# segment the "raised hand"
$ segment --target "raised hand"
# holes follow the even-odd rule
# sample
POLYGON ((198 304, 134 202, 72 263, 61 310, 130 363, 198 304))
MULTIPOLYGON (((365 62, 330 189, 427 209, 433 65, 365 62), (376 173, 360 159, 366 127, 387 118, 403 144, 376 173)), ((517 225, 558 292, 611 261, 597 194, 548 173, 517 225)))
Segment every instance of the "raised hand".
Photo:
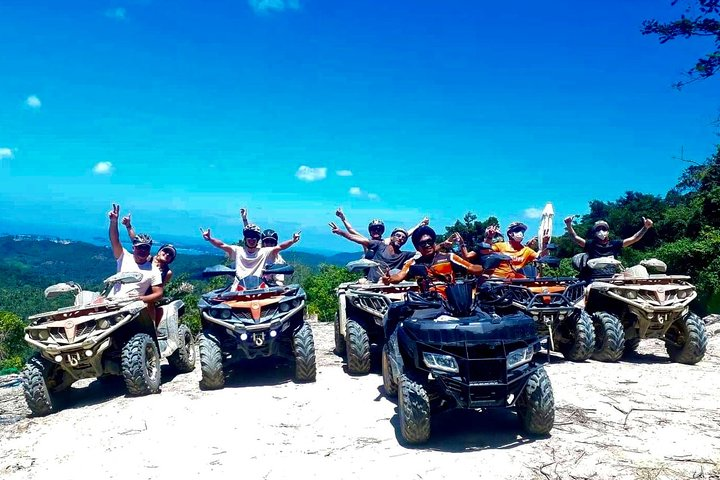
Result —
POLYGON ((120 205, 118 204, 114 204, 113 202, 112 207, 112 211, 108 212, 108 216, 111 222, 113 221, 117 222, 119 217, 120 209, 120 205))
POLYGON ((538 237, 536 236, 535 236, 529 240, 526 244, 528 246, 534 247, 536 246, 538 241, 538 237))
POLYGON ((644 225, 645 228, 648 229, 652 227, 654 223, 651 219, 643 217, 642 217, 644 225))
POLYGON ((240 208, 240 214, 242 219, 246 219, 247 217, 247 210, 244 208, 240 208))
POLYGON ((577 215, 570 215, 564 219, 564 223, 569 226, 570 225, 571 225, 575 217, 577 217, 577 215))
POLYGON ((203 230, 203 229, 201 226, 200 229, 202 236, 206 241, 210 241, 211 237, 211 233, 209 227, 207 230, 203 230))
POLYGON ((338 207, 335 213, 338 218, 343 221, 345 220, 345 216, 343 212, 341 207, 338 207))
POLYGON ((423 226, 427 226, 429 223, 429 219, 427 216, 423 218, 420 223, 423 226))
POLYGON ((543 238, 542 236, 543 245, 546 245, 550 243, 551 238, 549 234, 549 230, 547 229, 546 228, 543 232, 543 238))
POLYGON ((292 239, 293 243, 297 243, 300 239, 301 233, 301 231, 297 231, 299 232, 294 233, 292 239))
POLYGON ((131 225, 131 215, 129 212, 129 214, 123 217, 121 222, 124 226, 129 228, 131 225))
POLYGON ((334 222, 329 222, 328 225, 330 226, 332 233, 340 235, 341 230, 340 229, 334 222))

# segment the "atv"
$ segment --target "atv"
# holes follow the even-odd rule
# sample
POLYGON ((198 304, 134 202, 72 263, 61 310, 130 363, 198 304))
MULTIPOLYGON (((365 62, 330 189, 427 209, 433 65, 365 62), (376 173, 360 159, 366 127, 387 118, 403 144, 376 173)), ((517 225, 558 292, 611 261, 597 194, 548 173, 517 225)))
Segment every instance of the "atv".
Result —
MULTIPOLYGON (((359 281, 340 284, 336 290, 338 301, 338 312, 334 321, 335 339, 335 352, 340 355, 347 355, 348 373, 356 375, 363 375, 369 373, 371 367, 370 346, 374 344, 381 346, 384 342, 384 336, 382 328, 383 317, 391 304, 402 300, 407 291, 417 291, 418 285, 413 282, 403 282, 392 285, 368 282, 365 278, 359 281)), ((348 270, 353 271, 360 269, 380 267, 378 263, 370 260, 358 260, 347 264, 348 270)))
POLYGON ((45 290, 45 298, 52 298, 68 293, 75 294, 75 305, 29 317, 29 326, 25 328, 25 341, 40 352, 28 360, 22 373, 24 395, 31 413, 36 416, 46 415, 57 410, 56 395, 71 386, 75 381, 86 378, 106 378, 122 375, 129 395, 144 395, 159 392, 161 379, 160 368, 161 358, 167 358, 170 365, 179 372, 186 373, 194 370, 195 358, 194 339, 188 327, 178 323, 186 308, 181 300, 172 301, 160 307, 163 313, 157 331, 148 311, 147 303, 133 298, 107 298, 115 283, 134 283, 142 280, 138 272, 120 272, 106 279, 101 293, 85 291, 73 282, 52 285, 45 290))
POLYGON ((619 272, 607 278, 593 279, 586 289, 585 295, 578 303, 592 318, 596 334, 596 346, 593 358, 603 361, 617 361, 625 354, 634 352, 643 338, 659 338, 665 342, 667 353, 672 361, 685 364, 695 364, 704 358, 708 341, 704 323, 700 317, 690 311, 690 304, 697 296, 695 287, 689 283, 690 277, 681 275, 665 275, 666 263, 656 259, 644 260, 638 265, 625 269, 619 261, 611 257, 587 260, 586 254, 578 254, 573 259, 574 268, 582 271, 593 270, 605 271, 609 268, 619 272), (650 274, 649 270, 659 273, 650 274))
MULTIPOLYGON (((268 265, 262 272, 263 276, 250 276, 237 279, 236 287, 229 286, 203 294, 198 304, 201 314, 202 332, 200 336, 199 345, 202 378, 200 384, 203 389, 219 389, 224 387, 227 370, 241 360, 249 360, 266 357, 283 357, 295 361, 295 380, 299 382, 313 382, 316 378, 315 346, 311 328, 305 319, 306 309, 306 294, 299 285, 275 285, 270 276, 281 274, 293 274, 294 268, 288 265, 268 265)), ((204 277, 223 276, 236 277, 235 270, 222 265, 206 268, 203 273, 204 277)))
MULTIPOLYGON (((546 435, 554 425, 554 399, 551 383, 540 361, 535 359, 541 343, 534 320, 526 314, 519 312, 501 316, 484 312, 478 296, 473 300, 474 281, 445 284, 445 297, 432 288, 422 287, 421 293, 407 292, 405 301, 395 303, 389 308, 384 320, 384 331, 387 339, 382 354, 383 385, 387 396, 398 397, 401 436, 409 445, 427 442, 431 433, 431 415, 444 410, 459 408, 466 409, 514 408, 527 432, 534 435, 546 435)), ((425 275, 418 270, 413 275, 425 275)))
MULTIPOLYGON (((505 279, 491 279, 483 285, 479 292, 487 306, 492 306, 494 310, 501 315, 517 312, 527 313, 536 322, 539 334, 549 338, 549 350, 561 352, 566 359, 579 362, 589 359, 595 350, 595 333, 591 317, 575 303, 584 296, 585 283, 573 277, 550 277, 536 276, 537 268, 527 270, 529 278, 505 279)), ((552 264, 555 259, 551 258, 537 259, 536 264, 552 264)))

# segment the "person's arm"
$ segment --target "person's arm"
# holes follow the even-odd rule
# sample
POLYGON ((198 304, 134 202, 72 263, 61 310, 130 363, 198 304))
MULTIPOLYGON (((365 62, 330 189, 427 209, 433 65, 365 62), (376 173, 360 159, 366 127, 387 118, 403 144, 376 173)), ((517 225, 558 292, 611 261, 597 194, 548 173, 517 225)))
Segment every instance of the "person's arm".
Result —
POLYGON ((444 241, 440 243, 435 245, 434 248, 435 252, 439 252, 443 249, 450 249, 455 241, 459 241, 463 238, 456 232, 444 241))
POLYGON ((336 210, 336 216, 341 220, 345 227, 348 233, 355 236, 362 236, 358 231, 353 228, 353 227, 346 218, 344 213, 340 207, 336 210))
POLYGON ((481 275, 484 270, 482 266, 472 264, 458 256, 454 254, 450 254, 449 258, 451 262, 464 268, 470 273, 474 275, 481 275))
POLYGON ((484 239, 485 243, 491 244, 493 243, 492 241, 494 237, 499 231, 499 226, 495 225, 489 225, 485 230, 485 237, 484 239))
POLYGON ((645 234, 653 225, 653 220, 643 217, 643 227, 636 233, 632 236, 623 240, 622 246, 625 247, 629 246, 637 242, 642 239, 645 234))
POLYGON ((160 299, 163 295, 164 289, 162 284, 158 285, 151 286, 151 293, 146 295, 142 295, 137 298, 140 300, 146 302, 153 302, 160 299))
POLYGON ((425 226, 429 224, 429 219, 428 217, 424 217, 419 223, 408 230, 408 237, 411 236, 416 229, 422 226, 425 226))
POLYGON ((204 239, 209 242, 214 246, 223 250, 227 255, 232 257, 234 251, 232 246, 226 244, 220 240, 211 237, 210 229, 204 230, 201 228, 200 230, 204 239))
POLYGON ((401 282, 406 279, 410 268, 414 263, 414 259, 410 259, 405 263, 400 271, 394 274, 390 275, 387 270, 381 278, 381 280, 386 286, 392 283, 397 283, 401 282))
POLYGON ((136 232, 131 224, 131 214, 129 214, 122 218, 122 219, 121 223, 126 227, 128 235, 131 241, 136 237, 136 232))
POLYGON ((166 274, 164 285, 169 284, 172 279, 173 274, 172 270, 168 270, 168 271, 166 274))
POLYGON ((241 208, 240 211, 241 218, 243 222, 243 226, 246 227, 248 226, 249 222, 248 223, 247 213, 247 209, 243 208, 241 208))
POLYGON ((337 226, 334 222, 330 222, 329 225, 331 229, 332 233, 339 235, 346 239, 359 244, 366 248, 368 248, 370 244, 370 239, 358 234, 352 234, 349 232, 344 231, 337 226))
POLYGON ((586 241, 585 239, 577 235, 572 225, 573 220, 575 216, 572 215, 565 218, 564 221, 565 222, 567 231, 571 238, 575 243, 581 247, 585 247, 586 241))
POLYGON ((300 232, 294 233, 292 238, 273 247, 272 248, 273 253, 276 254, 283 250, 288 248, 300 240, 300 232))
POLYGON ((123 253, 123 249, 122 245, 119 240, 118 221, 119 214, 120 210, 120 206, 112 203, 112 210, 108 214, 110 222, 109 223, 109 237, 111 245, 115 259, 118 259, 123 253))

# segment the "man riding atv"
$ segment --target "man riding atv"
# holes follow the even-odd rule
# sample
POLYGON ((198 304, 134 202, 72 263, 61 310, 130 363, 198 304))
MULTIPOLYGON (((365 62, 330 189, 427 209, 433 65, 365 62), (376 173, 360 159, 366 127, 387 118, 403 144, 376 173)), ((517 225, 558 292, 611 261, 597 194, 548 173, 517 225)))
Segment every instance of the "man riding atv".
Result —
MULTIPOLYGON (((392 231, 389 244, 377 239, 368 239, 360 235, 354 235, 339 228, 335 223, 331 222, 330 225, 333 233, 363 246, 367 252, 365 258, 377 262, 380 266, 389 269, 399 269, 404 263, 416 254, 413 252, 401 251, 402 246, 406 243, 408 236, 408 232, 401 228, 396 228, 392 231)), ((367 275, 367 279, 372 282, 378 282, 381 277, 381 273, 378 268, 369 268, 367 275)))
POLYGON ((235 263, 236 275, 231 289, 236 289, 239 280, 249 276, 261 276, 264 267, 269 257, 276 255, 281 251, 288 248, 300 240, 300 232, 293 233, 293 238, 277 245, 273 247, 257 247, 262 235, 261 229, 257 225, 249 224, 243 228, 244 246, 228 245, 218 239, 211 237, 210 229, 205 230, 201 229, 201 232, 204 239, 216 247, 224 251, 235 263))
MULTIPOLYGON (((492 245, 491 250, 510 257, 510 261, 501 263, 493 271, 491 276, 501 278, 524 278, 525 276, 522 272, 523 267, 539 258, 547 255, 547 249, 537 252, 529 246, 538 240, 534 237, 527 245, 523 245, 524 234, 528 227, 524 224, 520 222, 513 222, 508 227, 506 232, 509 242, 499 241, 495 241, 499 232, 497 226, 492 225, 486 229, 486 243, 492 245)), ((470 260, 477 256, 481 256, 488 252, 482 251, 467 251, 463 241, 460 238, 460 245, 463 258, 470 260)), ((543 240, 543 245, 547 245, 550 239, 548 235, 543 240)))
MULTIPOLYGON (((623 240, 610 240, 609 235, 609 226, 607 222, 602 220, 595 222, 590 232, 595 238, 585 239, 577 235, 572 225, 575 215, 565 217, 565 222, 567 230, 572 240, 578 245, 583 248, 588 260, 605 257, 611 257, 616 258, 620 256, 622 248, 632 245, 640 240, 653 225, 653 220, 643 217, 643 227, 634 235, 623 240)), ((582 266, 580 273, 580 278, 587 281, 598 278, 604 278, 611 277, 615 272, 614 268, 604 269, 592 269, 582 266)))
MULTIPOLYGON (((383 221, 379 219, 373 219, 368 226, 368 232, 370 235, 370 240, 378 240, 382 241, 387 245, 391 244, 392 238, 387 238, 383 239, 382 236, 385 230, 385 226, 383 221)), ((341 208, 336 209, 336 215, 343 223, 348 233, 351 235, 363 237, 349 222, 341 208)), ((417 225, 407 230, 406 236, 412 235, 415 230, 421 226, 429 224, 429 217, 424 217, 417 225)), ((365 257, 368 259, 372 259, 372 253, 365 249, 365 253, 371 255, 365 257)))

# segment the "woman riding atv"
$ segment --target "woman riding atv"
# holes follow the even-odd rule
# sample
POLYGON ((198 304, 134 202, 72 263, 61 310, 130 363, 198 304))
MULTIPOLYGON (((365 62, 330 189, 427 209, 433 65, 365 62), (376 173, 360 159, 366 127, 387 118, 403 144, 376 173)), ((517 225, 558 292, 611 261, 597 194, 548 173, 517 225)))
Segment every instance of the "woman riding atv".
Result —
MULTIPOLYGON (((456 272, 468 272, 474 275, 481 275, 485 271, 481 265, 474 265, 452 253, 445 253, 437 251, 435 243, 436 237, 435 231, 430 226, 421 226, 412 233, 412 241, 420 256, 406 261, 400 272, 390 275, 388 271, 381 279, 384 284, 398 283, 406 279, 413 265, 424 265, 428 267, 428 275, 431 280, 438 280, 448 283, 453 283, 456 272)), ((438 286, 438 293, 444 296, 444 286, 438 286)), ((458 239, 456 234, 453 238, 458 239)))
MULTIPOLYGON (((643 223, 643 227, 632 236, 622 240, 610 240, 609 235, 609 226, 607 222, 602 220, 595 222, 589 233, 594 237, 587 240, 577 235, 572 225, 575 214, 564 219, 568 233, 574 242, 582 248, 587 255, 587 260, 604 257, 611 257, 616 258, 620 256, 622 248, 629 246, 639 241, 653 225, 653 221, 648 218, 642 217, 643 223)), ((590 269, 585 267, 585 265, 580 265, 580 278, 584 280, 591 280, 595 278, 603 278, 610 277, 615 273, 614 266, 607 269, 590 269)))

